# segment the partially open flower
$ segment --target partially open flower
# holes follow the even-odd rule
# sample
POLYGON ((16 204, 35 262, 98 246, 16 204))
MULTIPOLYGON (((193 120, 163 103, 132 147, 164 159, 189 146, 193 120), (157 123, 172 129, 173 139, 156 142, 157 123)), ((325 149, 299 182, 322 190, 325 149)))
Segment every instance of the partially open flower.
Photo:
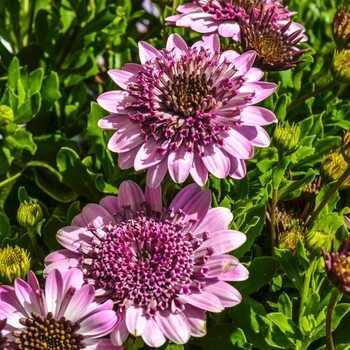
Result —
MULTIPOLYGON (((279 28, 284 27, 296 13, 288 10, 288 7, 283 7, 282 1, 268 0, 196 0, 191 3, 180 5, 176 10, 182 14, 166 18, 167 24, 176 26, 189 28, 200 33, 208 34, 215 33, 221 36, 231 38, 236 41, 241 41, 240 36, 240 26, 239 21, 241 18, 249 20, 250 12, 254 13, 253 17, 254 21, 263 7, 267 10, 275 10, 276 14, 273 20, 273 24, 279 28)), ((288 34, 300 29, 305 32, 305 28, 299 24, 294 22, 286 33, 288 34)), ((305 41, 308 39, 303 33, 301 41, 305 41)))
POLYGON ((349 296, 350 296, 350 234, 342 244, 337 252, 335 252, 334 247, 334 242, 333 240, 331 252, 327 253, 325 249, 322 249, 322 251, 325 262, 327 276, 331 283, 341 292, 349 296))
POLYGON ((30 201, 31 202, 23 201, 25 202, 21 202, 19 208, 17 212, 17 220, 21 226, 27 227, 29 228, 33 228, 43 219, 43 215, 42 210, 40 204, 30 201))
POLYGON ((100 120, 99 125, 102 129, 117 130, 108 143, 109 150, 120 153, 118 163, 122 170, 133 166, 136 171, 148 169, 147 178, 149 187, 158 187, 168 170, 171 177, 176 183, 183 183, 189 175, 201 186, 206 183, 209 172, 220 179, 229 176, 242 179, 246 173, 245 159, 252 158, 255 146, 264 147, 270 144, 269 134, 261 127, 277 121, 275 115, 265 108, 253 106, 272 94, 276 88, 276 84, 260 81, 263 75, 261 69, 251 68, 257 54, 252 50, 241 55, 234 51, 220 52, 220 43, 218 35, 211 35, 189 47, 179 35, 174 34, 169 37, 166 48, 159 51, 144 41, 139 43, 140 56, 142 65, 131 63, 124 65, 122 70, 110 70, 109 75, 124 91, 109 91, 99 96, 98 103, 107 110, 114 113, 100 120))
POLYGON ((346 83, 346 84, 350 83, 350 48, 349 50, 335 51, 333 59, 331 63, 331 67, 330 67, 332 75, 333 75, 334 79, 342 83, 346 83))
POLYGON ((260 12, 258 18, 256 18, 253 10, 250 14, 250 19, 241 21, 241 40, 243 51, 256 50, 257 56, 254 65, 264 70, 284 70, 289 69, 304 61, 296 59, 307 51, 307 49, 300 50, 297 46, 303 37, 302 28, 291 32, 289 31, 292 24, 291 20, 282 27, 276 26, 274 23, 275 11, 268 10, 260 12))
POLYGON ((0 285, 5 284, 13 284, 15 278, 24 278, 27 274, 30 268, 30 260, 29 253, 24 249, 17 246, 13 247, 7 246, 6 248, 0 249, 0 285))
POLYGON ((333 23, 333 37, 336 44, 340 49, 346 48, 350 48, 350 19, 349 6, 346 7, 340 6, 337 10, 334 16, 333 23))
POLYGON ((113 309, 113 303, 110 299, 101 305, 94 302, 95 295, 94 288, 90 285, 84 283, 82 272, 76 268, 65 273, 55 270, 48 275, 45 286, 45 290, 41 289, 35 275, 31 270, 28 274, 28 283, 20 279, 15 280, 14 288, 9 286, 0 286, 0 319, 6 318, 7 322, 1 333, 6 336, 10 345, 10 349, 55 349, 64 350, 68 349, 103 350, 122 350, 122 348, 113 346, 109 339, 102 338, 110 333, 120 320, 113 309), (27 344, 36 344, 30 346, 27 344))
POLYGON ((285 152, 293 150, 297 145, 299 141, 300 129, 298 125, 293 123, 290 127, 289 122, 282 122, 277 125, 273 137, 272 142, 275 147, 281 152, 285 152))
POLYGON ((57 239, 66 249, 52 253, 44 260, 47 266, 44 274, 55 268, 65 271, 73 267, 79 267, 83 271, 85 281, 94 285, 100 298, 112 298, 119 307, 118 312, 123 319, 111 336, 114 344, 121 345, 129 335, 142 336, 145 343, 152 347, 158 347, 165 343, 167 338, 176 343, 186 344, 191 336, 200 337, 206 335, 206 316, 205 311, 220 312, 225 308, 237 305, 241 300, 241 294, 226 281, 236 281, 248 279, 248 272, 233 255, 227 253, 241 246, 247 238, 242 232, 227 229, 233 217, 229 209, 220 207, 209 209, 211 201, 211 191, 202 189, 196 184, 187 185, 174 199, 167 210, 163 210, 160 188, 152 189, 147 187, 145 195, 133 181, 125 181, 120 185, 118 197, 107 196, 98 204, 88 204, 79 215, 74 218, 71 226, 62 228, 57 235, 57 239))
POLYGON ((9 344, 7 341, 7 337, 4 337, 3 334, 3 330, 6 324, 7 319, 4 319, 0 321, 0 350, 8 350, 9 344))

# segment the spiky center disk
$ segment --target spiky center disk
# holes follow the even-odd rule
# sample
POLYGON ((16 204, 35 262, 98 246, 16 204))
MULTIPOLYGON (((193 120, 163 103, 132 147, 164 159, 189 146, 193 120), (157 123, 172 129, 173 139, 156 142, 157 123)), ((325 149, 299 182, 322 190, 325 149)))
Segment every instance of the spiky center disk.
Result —
POLYGON ((192 237, 190 233, 183 235, 184 225, 180 222, 175 224, 167 220, 163 221, 145 216, 141 216, 113 225, 109 225, 102 228, 105 233, 104 237, 91 240, 91 250, 88 254, 92 261, 87 278, 94 278, 97 287, 112 290, 112 297, 120 306, 120 310, 124 311, 131 305, 143 307, 149 315, 154 315, 157 310, 163 310, 170 307, 170 303, 179 291, 186 295, 191 287, 199 288, 200 282, 190 279, 194 271, 194 251, 202 242, 196 238, 192 237))
POLYGON ((31 318, 22 318, 18 321, 27 328, 22 331, 16 330, 12 334, 16 337, 15 342, 20 350, 74 350, 83 349, 87 346, 81 341, 84 339, 83 335, 77 333, 80 327, 79 323, 70 321, 63 317, 58 320, 56 320, 50 311, 45 317, 33 311, 31 318))
MULTIPOLYGON (((222 140, 219 135, 219 131, 227 131, 229 127, 239 122, 240 116, 239 108, 232 108, 229 122, 216 114, 237 94, 239 89, 245 81, 244 77, 238 73, 225 59, 220 61, 221 53, 212 54, 203 49, 188 49, 188 54, 176 59, 173 52, 162 51, 163 57, 158 57, 142 65, 144 69, 137 74, 137 83, 130 83, 127 88, 128 93, 135 98, 135 102, 129 102, 125 104, 131 121, 139 123, 145 139, 152 138, 159 144, 159 152, 176 151, 183 142, 187 151, 191 152, 196 145, 200 155, 203 151, 203 146, 211 142, 222 145, 222 140)), ((241 94, 239 97, 243 103, 251 101, 254 92, 241 94)))

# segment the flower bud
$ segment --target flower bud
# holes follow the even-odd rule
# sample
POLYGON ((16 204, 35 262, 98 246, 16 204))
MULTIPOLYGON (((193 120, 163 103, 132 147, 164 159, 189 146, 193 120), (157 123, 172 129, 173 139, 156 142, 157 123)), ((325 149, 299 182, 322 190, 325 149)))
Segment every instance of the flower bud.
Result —
POLYGON ((42 210, 39 204, 35 203, 29 203, 25 201, 21 203, 19 208, 17 212, 17 220, 20 224, 22 226, 30 228, 30 227, 33 228, 43 219, 43 215, 42 210))
POLYGON ((282 122, 276 126, 272 141, 274 145, 279 151, 284 152, 290 151, 294 149, 297 145, 299 141, 300 132, 300 128, 295 124, 294 123, 290 126, 288 122, 282 122))
POLYGON ((13 110, 9 107, 5 105, 0 105, 0 127, 1 127, 13 122, 14 120, 14 115, 13 110))
POLYGON ((342 143, 341 150, 344 160, 349 164, 350 164, 350 131, 347 131, 343 133, 342 139, 342 143))
POLYGON ((322 248, 324 248, 328 251, 330 248, 331 243, 330 242, 330 235, 325 232, 326 231, 320 230, 309 230, 305 236, 305 245, 306 249, 313 255, 316 256, 320 256, 322 252, 322 248))
POLYGON ((332 60, 330 69, 334 79, 342 83, 350 83, 350 50, 343 50, 339 52, 337 51, 336 51, 332 60))
POLYGON ((24 278, 27 274, 30 268, 30 260, 29 253, 25 250, 17 246, 13 247, 7 246, 6 248, 0 249, 0 284, 13 284, 15 278, 24 278))
POLYGON ((345 48, 350 47, 350 18, 349 9, 348 5, 347 7, 340 6, 337 10, 334 16, 333 21, 333 35, 334 41, 339 48, 345 48))

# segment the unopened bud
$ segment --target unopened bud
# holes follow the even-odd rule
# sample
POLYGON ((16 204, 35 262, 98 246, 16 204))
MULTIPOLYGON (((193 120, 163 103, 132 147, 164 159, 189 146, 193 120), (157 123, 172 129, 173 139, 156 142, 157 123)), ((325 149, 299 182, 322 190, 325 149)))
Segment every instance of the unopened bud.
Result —
POLYGON ((42 210, 39 204, 35 203, 29 203, 25 201, 21 203, 19 208, 17 212, 17 220, 21 226, 34 228, 43 218, 43 215, 42 210))
POLYGON ((8 124, 13 122, 14 120, 14 115, 13 110, 9 107, 5 105, 0 105, 0 127, 1 127, 8 124))
POLYGON ((300 128, 295 124, 294 123, 290 126, 288 122, 282 122, 276 126, 272 141, 274 145, 279 151, 284 152, 290 151, 294 149, 297 145, 299 141, 300 132, 300 128))
POLYGON ((330 69, 334 79, 342 83, 350 83, 350 50, 343 50, 339 52, 336 51, 333 58, 330 69))
POLYGON ((320 256, 322 252, 322 248, 324 248, 328 251, 330 248, 331 244, 330 235, 325 232, 326 231, 318 230, 309 230, 305 236, 305 246, 308 251, 313 255, 316 256, 320 256))

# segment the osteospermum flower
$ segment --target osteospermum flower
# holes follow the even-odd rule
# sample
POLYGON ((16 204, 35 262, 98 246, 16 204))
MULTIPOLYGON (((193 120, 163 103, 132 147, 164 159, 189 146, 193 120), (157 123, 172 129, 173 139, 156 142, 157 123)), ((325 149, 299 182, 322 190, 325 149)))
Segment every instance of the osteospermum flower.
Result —
POLYGON ((259 82, 264 73, 258 69, 252 67, 255 57, 255 52, 247 52, 241 55, 234 51, 227 51, 220 53, 220 44, 218 36, 214 35, 208 37, 189 48, 179 35, 174 34, 169 37, 166 49, 159 51, 144 41, 139 44, 141 64, 125 64, 122 70, 110 70, 109 74, 114 82, 127 91, 112 91, 104 93, 98 98, 98 103, 105 109, 115 113, 100 120, 99 127, 118 131, 110 139, 108 146, 112 151, 121 153, 118 158, 119 166, 124 169, 134 166, 136 170, 148 169, 148 186, 157 187, 164 177, 168 169, 173 180, 178 183, 184 182, 189 174, 201 186, 207 181, 208 172, 219 178, 229 177, 242 178, 246 173, 244 160, 253 157, 253 146, 268 146, 270 141, 268 134, 261 126, 277 121, 275 115, 265 108, 252 106, 272 94, 276 87, 275 83, 259 82))
POLYGON ((302 38, 302 28, 291 33, 289 30, 292 24, 292 20, 280 28, 274 24, 274 18, 277 12, 268 10, 260 12, 256 19, 253 10, 250 14, 250 19, 241 21, 241 39, 243 51, 255 50, 257 54, 256 60, 254 65, 265 70, 284 70, 289 69, 304 61, 296 59, 307 51, 307 49, 300 50, 297 46, 302 38))
POLYGON ((9 343, 7 341, 7 337, 4 337, 2 334, 4 326, 5 328, 6 322, 8 320, 4 319, 0 321, 0 350, 7 350, 9 345, 9 343))
POLYGON ((335 42, 338 47, 342 49, 347 48, 349 48, 350 44, 350 19, 349 6, 343 7, 345 6, 342 6, 338 7, 333 19, 333 37, 335 42))
POLYGON ((37 278, 31 270, 28 274, 28 283, 20 279, 15 280, 14 288, 9 286, 0 286, 0 319, 7 318, 7 323, 1 332, 8 338, 11 349, 53 349, 57 350, 78 349, 92 350, 97 349, 106 350, 122 350, 122 348, 113 346, 109 339, 102 338, 113 330, 119 320, 113 308, 113 302, 109 300, 102 304, 94 303, 95 294, 93 286, 87 284, 83 285, 83 273, 77 269, 72 269, 64 274, 57 270, 53 270, 48 275, 44 291, 40 288, 37 278))
MULTIPOLYGON (((327 276, 330 281, 340 292, 344 293, 349 296, 350 294, 350 234, 344 241, 337 252, 335 252, 334 247, 334 242, 332 242, 332 248, 330 253, 327 253, 324 248, 322 251, 325 262, 327 276)), ((349 227, 349 222, 347 219, 346 223, 349 227)))
MULTIPOLYGON (((177 9, 181 14, 166 18, 167 24, 170 25, 189 28, 200 33, 206 34, 215 33, 221 36, 231 38, 236 41, 240 42, 240 27, 239 20, 243 18, 248 20, 250 11, 254 11, 254 18, 256 18, 262 9, 276 11, 273 24, 281 29, 296 13, 288 10, 288 7, 283 7, 282 1, 268 0, 196 0, 191 3, 180 5, 177 9)), ((301 25, 293 22, 292 26, 288 29, 292 32, 300 29, 305 32, 305 28, 301 25)), ((303 35, 302 41, 306 41, 307 37, 303 35)))
POLYGON ((79 215, 74 218, 71 226, 62 228, 57 235, 57 239, 66 249, 52 253, 46 259, 46 273, 55 268, 62 270, 78 267, 82 269, 85 280, 94 285, 100 297, 111 297, 119 306, 118 312, 123 318, 110 337, 115 345, 121 345, 129 335, 141 336, 148 346, 159 347, 168 339, 176 343, 186 343, 191 336, 198 337, 206 334, 206 315, 204 311, 219 312, 225 308, 234 306, 241 301, 241 294, 226 281, 246 280, 248 272, 233 255, 224 254, 242 245, 246 239, 245 234, 227 228, 232 219, 232 213, 226 208, 209 209, 211 201, 211 191, 202 189, 196 184, 187 185, 175 198, 167 210, 162 210, 162 205, 160 188, 152 189, 147 187, 145 195, 133 181, 125 181, 120 185, 118 197, 108 196, 101 200, 100 204, 88 204, 79 215))

